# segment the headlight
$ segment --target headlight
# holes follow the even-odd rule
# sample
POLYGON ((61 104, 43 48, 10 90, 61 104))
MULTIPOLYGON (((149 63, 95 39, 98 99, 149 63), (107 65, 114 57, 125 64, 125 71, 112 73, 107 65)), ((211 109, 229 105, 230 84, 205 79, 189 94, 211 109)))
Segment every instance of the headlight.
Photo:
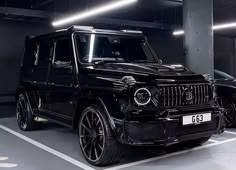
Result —
POLYGON ((146 88, 141 88, 137 90, 136 91, 134 95, 134 99, 137 105, 140 106, 144 106, 150 103, 151 99, 151 92, 146 88))

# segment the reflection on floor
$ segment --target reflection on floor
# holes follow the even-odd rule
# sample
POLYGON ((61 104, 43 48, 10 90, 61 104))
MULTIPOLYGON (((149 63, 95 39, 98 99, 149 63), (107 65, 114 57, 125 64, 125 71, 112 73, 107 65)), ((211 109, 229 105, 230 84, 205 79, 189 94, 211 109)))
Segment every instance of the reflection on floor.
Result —
MULTIPOLYGON (((163 149, 154 147, 150 148, 138 147, 125 147, 126 151, 120 162, 114 165, 102 168, 94 167, 88 164, 84 158, 80 150, 77 133, 76 131, 49 122, 36 131, 22 132, 17 125, 15 115, 15 105, 0 105, 0 125, 4 126, 15 132, 25 136, 46 146, 66 155, 70 158, 74 159, 94 169, 107 169, 105 168, 115 169, 121 165, 133 164, 122 169, 132 170, 131 169, 139 170, 146 169, 154 170, 158 169, 165 170, 177 169, 186 170, 199 170, 197 169, 206 170, 212 169, 219 170, 236 170, 235 166, 236 156, 236 141, 228 142, 224 144, 185 153, 161 159, 153 159, 150 161, 143 163, 136 164, 137 161, 145 160, 152 158, 162 157, 172 153, 180 153, 188 149, 185 146, 177 145, 163 149)), ((0 166, 3 163, 17 163, 18 166, 12 169, 21 170, 43 170, 41 169, 50 170, 56 170, 60 169, 73 170, 79 170, 80 168, 68 162, 25 141, 1 129, 0 130, 0 160, 2 155, 8 157, 10 161, 0 161, 0 166)), ((204 146, 214 143, 227 141, 232 139, 236 139, 236 129, 228 129, 231 133, 225 133, 219 136, 215 136, 208 142, 204 146)))

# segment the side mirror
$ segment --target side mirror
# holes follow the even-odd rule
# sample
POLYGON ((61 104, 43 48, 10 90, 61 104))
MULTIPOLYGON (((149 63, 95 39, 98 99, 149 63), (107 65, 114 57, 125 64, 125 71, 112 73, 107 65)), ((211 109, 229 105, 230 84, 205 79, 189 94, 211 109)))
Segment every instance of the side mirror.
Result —
POLYGON ((67 62, 57 61, 52 63, 54 69, 55 67, 56 70, 60 70, 62 72, 68 73, 72 73, 73 71, 72 63, 71 62, 67 62))
POLYGON ((159 64, 163 64, 163 61, 160 59, 158 59, 159 64))

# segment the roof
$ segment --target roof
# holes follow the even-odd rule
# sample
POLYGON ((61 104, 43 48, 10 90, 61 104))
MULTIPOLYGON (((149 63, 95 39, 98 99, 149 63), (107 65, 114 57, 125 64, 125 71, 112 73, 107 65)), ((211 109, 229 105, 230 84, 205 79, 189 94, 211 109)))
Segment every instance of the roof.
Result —
POLYGON ((132 30, 116 30, 100 29, 96 29, 90 26, 72 26, 67 29, 58 30, 54 32, 38 36, 32 37, 29 38, 34 39, 39 39, 48 38, 56 36, 64 35, 69 34, 71 34, 75 32, 86 33, 91 34, 105 34, 118 35, 135 36, 143 36, 143 32, 142 31, 132 30))

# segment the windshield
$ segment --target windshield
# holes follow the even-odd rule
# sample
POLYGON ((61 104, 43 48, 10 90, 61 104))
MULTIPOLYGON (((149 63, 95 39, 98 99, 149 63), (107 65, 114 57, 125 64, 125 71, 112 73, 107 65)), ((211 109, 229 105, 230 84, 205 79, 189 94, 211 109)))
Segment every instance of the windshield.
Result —
POLYGON ((143 37, 138 37, 110 35, 87 34, 83 35, 77 35, 76 38, 78 52, 81 63, 94 63, 102 61, 107 62, 113 62, 122 63, 120 62, 129 63, 156 63, 157 59, 155 55, 150 48, 143 37))

